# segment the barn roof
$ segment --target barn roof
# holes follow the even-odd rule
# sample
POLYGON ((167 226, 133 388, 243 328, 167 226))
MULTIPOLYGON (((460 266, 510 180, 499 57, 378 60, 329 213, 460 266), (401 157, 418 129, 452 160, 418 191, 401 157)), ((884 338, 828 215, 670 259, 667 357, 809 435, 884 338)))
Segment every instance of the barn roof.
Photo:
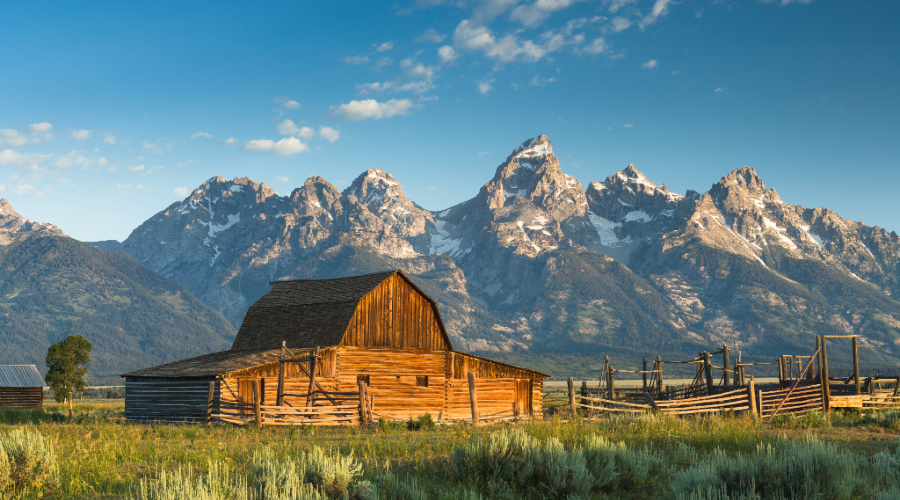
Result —
POLYGON ((272 283, 272 289, 250 307, 243 321, 232 346, 233 350, 256 349, 280 349, 283 340, 291 349, 306 349, 336 346, 340 344, 360 300, 386 280, 397 273, 431 303, 447 345, 451 346, 435 302, 423 292, 399 269, 368 275, 331 279, 276 281, 272 283))
POLYGON ((45 383, 43 378, 38 371, 35 365, 0 365, 0 388, 21 388, 44 387, 45 383))
POLYGON ((213 378, 217 376, 278 361, 281 353, 280 348, 273 350, 230 350, 203 355, 153 367, 122 374, 123 377, 153 377, 168 378, 172 377, 185 378, 213 378))

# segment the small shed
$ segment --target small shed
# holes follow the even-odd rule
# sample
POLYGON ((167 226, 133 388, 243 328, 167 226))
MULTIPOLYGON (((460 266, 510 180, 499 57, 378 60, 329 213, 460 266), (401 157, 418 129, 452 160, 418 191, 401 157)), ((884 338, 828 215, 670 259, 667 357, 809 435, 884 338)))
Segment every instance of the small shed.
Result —
POLYGON ((0 365, 0 407, 9 407, 23 409, 42 408, 44 380, 38 371, 35 365, 0 365))
MULTIPOLYGON (((298 356, 307 356, 319 349, 314 382, 328 392, 356 392, 362 380, 373 398, 376 415, 394 419, 405 419, 428 413, 437 422, 471 419, 468 373, 475 374, 479 413, 482 418, 541 417, 543 381, 549 375, 454 350, 434 301, 400 270, 339 279, 275 281, 270 291, 249 308, 230 350, 126 373, 126 419, 133 421, 196 421, 206 418, 211 386, 215 401, 242 404, 252 403, 254 387, 259 387, 261 405, 276 405, 280 367, 283 371, 283 394, 306 393, 311 379, 302 365, 281 363, 282 345, 298 356)), ((285 396, 282 404, 302 406, 302 402, 285 396)))

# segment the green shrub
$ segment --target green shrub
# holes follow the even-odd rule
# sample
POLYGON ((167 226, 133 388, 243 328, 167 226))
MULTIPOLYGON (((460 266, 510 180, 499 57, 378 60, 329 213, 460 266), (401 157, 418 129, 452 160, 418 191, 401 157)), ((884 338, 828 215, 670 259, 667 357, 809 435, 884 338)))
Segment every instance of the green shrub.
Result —
POLYGON ((208 473, 195 478, 191 467, 179 468, 171 472, 160 471, 156 480, 149 481, 141 480, 136 492, 138 496, 131 498, 138 500, 250 500, 248 488, 245 481, 238 476, 233 475, 231 470, 227 466, 214 462, 210 462, 208 473))
POLYGON ((889 429, 896 432, 900 432, 900 411, 896 410, 887 410, 889 411, 867 413, 859 422, 861 425, 872 424, 877 425, 881 427, 889 429))
POLYGON ((433 430, 437 427, 432 419, 431 414, 427 413, 422 415, 415 419, 411 416, 406 424, 406 428, 411 431, 428 430, 433 430))
POLYGON ((698 463, 676 474, 672 484, 672 490, 678 498, 687 498, 696 494, 711 494, 753 498, 753 494, 765 498, 814 498, 835 499, 848 497, 856 486, 858 465, 856 457, 830 443, 824 443, 813 438, 808 438, 804 441, 783 443, 777 449, 770 445, 759 445, 755 453, 748 455, 729 456, 725 452, 718 450, 698 463))
POLYGON ((347 495, 352 480, 360 475, 362 468, 353 456, 328 456, 320 447, 313 447, 310 451, 302 453, 297 460, 280 460, 271 450, 265 449, 255 452, 253 460, 253 473, 256 484, 265 499, 295 499, 306 498, 314 489, 329 497, 339 497, 347 495))
POLYGON ((7 434, 0 436, 0 493, 7 494, 14 498, 23 496, 33 492, 40 496, 45 493, 52 492, 59 484, 59 477, 56 457, 51 443, 38 432, 21 429, 14 429, 7 434))

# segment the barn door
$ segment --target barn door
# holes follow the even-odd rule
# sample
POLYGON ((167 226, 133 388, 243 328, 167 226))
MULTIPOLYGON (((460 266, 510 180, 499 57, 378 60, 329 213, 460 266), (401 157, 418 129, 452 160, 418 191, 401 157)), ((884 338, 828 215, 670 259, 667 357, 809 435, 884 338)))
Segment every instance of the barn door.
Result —
POLYGON ((254 406, 253 380, 243 379, 239 379, 238 384, 238 392, 239 402, 243 405, 248 405, 250 406, 245 406, 239 411, 243 415, 251 415, 255 413, 253 408, 254 406))
POLYGON ((531 403, 532 393, 531 388, 532 384, 530 379, 516 379, 515 384, 515 415, 521 417, 531 415, 531 403))

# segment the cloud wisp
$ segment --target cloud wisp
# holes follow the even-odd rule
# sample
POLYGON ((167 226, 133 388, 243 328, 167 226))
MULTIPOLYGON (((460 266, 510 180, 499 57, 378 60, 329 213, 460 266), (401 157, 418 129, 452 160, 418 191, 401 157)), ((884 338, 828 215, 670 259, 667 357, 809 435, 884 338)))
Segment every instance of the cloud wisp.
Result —
POLYGON ((409 99, 392 99, 385 102, 379 102, 374 99, 368 99, 364 100, 352 100, 348 103, 330 107, 323 116, 326 118, 337 120, 357 121, 371 119, 378 120, 394 116, 400 116, 408 114, 411 109, 419 106, 409 99))

